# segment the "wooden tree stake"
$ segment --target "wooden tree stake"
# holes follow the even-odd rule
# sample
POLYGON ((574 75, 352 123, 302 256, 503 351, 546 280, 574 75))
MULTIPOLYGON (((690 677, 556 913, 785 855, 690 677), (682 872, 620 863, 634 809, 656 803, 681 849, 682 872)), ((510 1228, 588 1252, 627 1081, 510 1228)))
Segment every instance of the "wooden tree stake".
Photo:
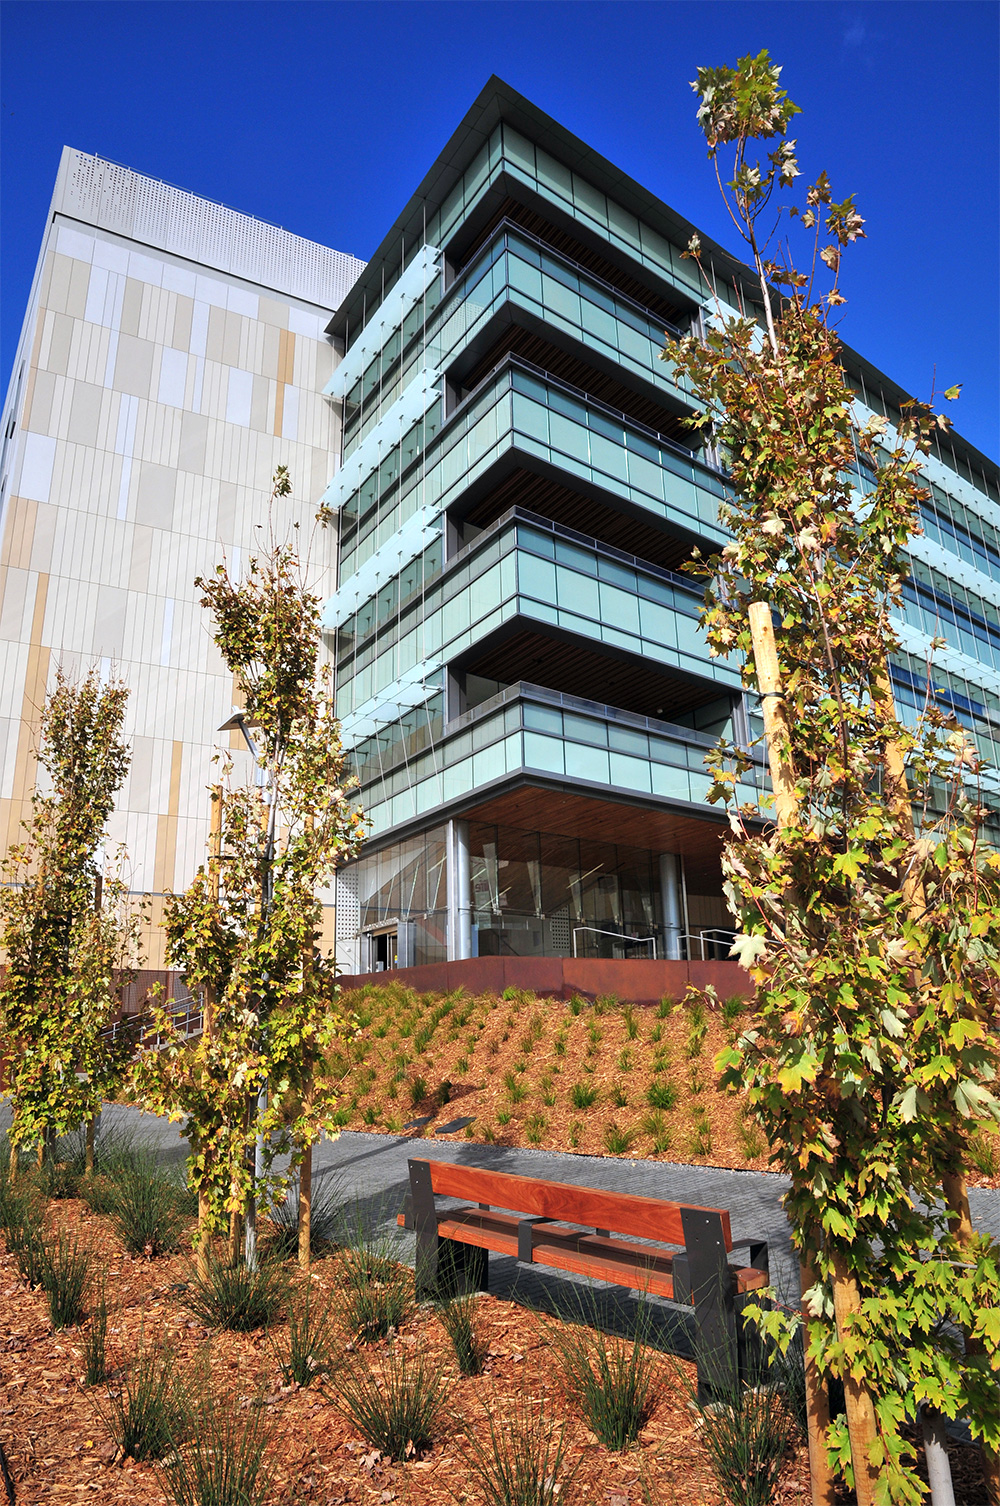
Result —
MULTIPOLYGON (((223 790, 221 784, 217 784, 211 790, 211 816, 208 870, 212 895, 217 905, 220 895, 220 886, 223 810, 223 790)), ((199 1191, 198 1211, 197 1270, 200 1279, 208 1280, 211 1234, 210 1199, 206 1189, 199 1191)), ((213 1023, 212 1015, 215 1002, 213 987, 209 986, 205 990, 203 1008, 203 1036, 206 1042, 211 1042, 213 1023)))
MULTIPOLYGON (((812 1506, 835 1506, 836 1486, 833 1472, 830 1467, 825 1442, 830 1419, 828 1392, 821 1373, 814 1359, 810 1356, 807 1338, 804 1344, 805 1391, 811 1496, 812 1506)), ((803 1294, 817 1283, 808 1255, 800 1259, 800 1289, 803 1294)))
POLYGON ((311 1204, 312 1182, 312 1145, 308 1144, 304 1147, 299 1170, 298 1227, 298 1261, 301 1268, 308 1269, 311 1261, 311 1204))
MULTIPOLYGON (((756 675, 761 699, 778 830, 796 822, 799 812, 787 714, 782 692, 780 669, 770 604, 758 601, 748 608, 756 675)), ((812 1506, 827 1506, 834 1500, 835 1484, 826 1456, 825 1433, 829 1420, 828 1398, 816 1365, 809 1361, 806 1343, 806 1403, 812 1501, 812 1506)), ((859 1382, 845 1380, 845 1395, 859 1506, 870 1506, 872 1498, 866 1484, 871 1469, 868 1449, 876 1436, 874 1412, 869 1394, 859 1382)), ((838 1337, 843 1339, 841 1312, 851 1312, 851 1291, 857 1300, 857 1288, 843 1264, 834 1261, 833 1285, 838 1337)), ((815 1284, 811 1268, 808 1285, 815 1284)))

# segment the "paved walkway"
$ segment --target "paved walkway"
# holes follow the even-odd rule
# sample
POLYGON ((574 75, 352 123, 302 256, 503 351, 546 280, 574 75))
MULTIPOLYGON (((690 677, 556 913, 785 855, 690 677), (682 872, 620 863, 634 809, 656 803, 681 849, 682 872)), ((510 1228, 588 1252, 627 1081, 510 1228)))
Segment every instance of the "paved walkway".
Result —
MULTIPOLYGON (((780 1201, 788 1180, 775 1174, 629 1159, 602 1158, 547 1151, 346 1131, 333 1141, 323 1140, 314 1153, 314 1202, 344 1209, 351 1224, 362 1222, 396 1245, 400 1258, 412 1263, 412 1236, 399 1230, 395 1221, 408 1187, 407 1158, 427 1154, 463 1164, 729 1209, 734 1238, 764 1238, 769 1242, 772 1280, 781 1295, 792 1302, 798 1295, 798 1270, 780 1201)), ((567 1280, 493 1254, 490 1264, 490 1287, 497 1295, 514 1296, 547 1309, 566 1300, 567 1280)), ((121 1128, 156 1147, 165 1160, 183 1162, 188 1147, 174 1125, 134 1109, 109 1106, 103 1113, 102 1133, 121 1128)), ((970 1200, 975 1227, 1000 1239, 1000 1191, 972 1190, 970 1200)), ((685 1349, 686 1316, 664 1306, 663 1319, 673 1328, 679 1321, 678 1342, 685 1349)), ((601 1306, 610 1303, 609 1317, 623 1298, 610 1290, 602 1295, 601 1306)), ((6 1116, 0 1104, 0 1129, 6 1116)))

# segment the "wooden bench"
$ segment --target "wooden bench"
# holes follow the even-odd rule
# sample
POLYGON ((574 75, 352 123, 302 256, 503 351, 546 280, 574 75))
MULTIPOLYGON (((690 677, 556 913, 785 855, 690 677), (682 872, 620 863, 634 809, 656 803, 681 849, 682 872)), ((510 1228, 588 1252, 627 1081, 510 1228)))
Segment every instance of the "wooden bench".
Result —
POLYGON ((419 1296, 442 1294, 448 1290, 488 1289, 488 1251, 666 1298, 694 1308, 699 1389, 703 1397, 731 1390, 738 1380, 752 1379, 761 1358, 754 1331, 746 1334, 738 1316, 748 1294, 769 1285, 767 1242, 747 1240, 734 1247, 728 1211, 520 1176, 440 1160, 409 1159, 410 1192, 398 1223, 416 1232, 416 1285, 419 1296), (747 1265, 729 1261, 733 1248, 750 1249, 747 1265), (438 1209, 436 1196, 464 1200, 461 1206, 438 1209))

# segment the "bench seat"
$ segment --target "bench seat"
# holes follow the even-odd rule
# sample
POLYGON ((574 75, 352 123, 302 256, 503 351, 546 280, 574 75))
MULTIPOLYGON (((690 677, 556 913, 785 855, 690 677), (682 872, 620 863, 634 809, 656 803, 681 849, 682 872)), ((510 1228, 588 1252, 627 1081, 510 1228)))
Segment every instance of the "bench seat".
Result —
MULTIPOLYGON (((530 1230, 532 1263, 587 1276, 592 1279, 621 1285, 668 1299, 675 1299, 675 1255, 645 1244, 613 1238, 585 1229, 551 1221, 534 1223, 530 1230)), ((461 1207, 438 1214, 437 1236, 519 1259, 519 1217, 479 1207, 461 1207)), ((758 1268, 730 1266, 734 1293, 741 1295, 768 1286, 768 1273, 758 1268)), ((690 1302, 686 1257, 682 1257, 679 1301, 690 1302)), ((399 1225, 406 1226, 407 1214, 399 1214, 399 1225)))

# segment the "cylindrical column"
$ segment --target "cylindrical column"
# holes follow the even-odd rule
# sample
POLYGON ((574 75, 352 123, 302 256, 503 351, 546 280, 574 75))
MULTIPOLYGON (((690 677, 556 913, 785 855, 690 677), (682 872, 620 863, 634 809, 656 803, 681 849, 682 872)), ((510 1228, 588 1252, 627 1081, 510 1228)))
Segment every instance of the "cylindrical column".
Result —
POLYGON ((681 940, 682 933, 679 873, 679 863, 676 854, 663 853, 659 858, 659 868, 665 952, 667 960, 681 960, 682 955, 681 940))
POLYGON ((448 956, 450 961, 466 959, 472 955, 471 936, 471 898, 468 822, 452 819, 448 824, 447 833, 448 956))

